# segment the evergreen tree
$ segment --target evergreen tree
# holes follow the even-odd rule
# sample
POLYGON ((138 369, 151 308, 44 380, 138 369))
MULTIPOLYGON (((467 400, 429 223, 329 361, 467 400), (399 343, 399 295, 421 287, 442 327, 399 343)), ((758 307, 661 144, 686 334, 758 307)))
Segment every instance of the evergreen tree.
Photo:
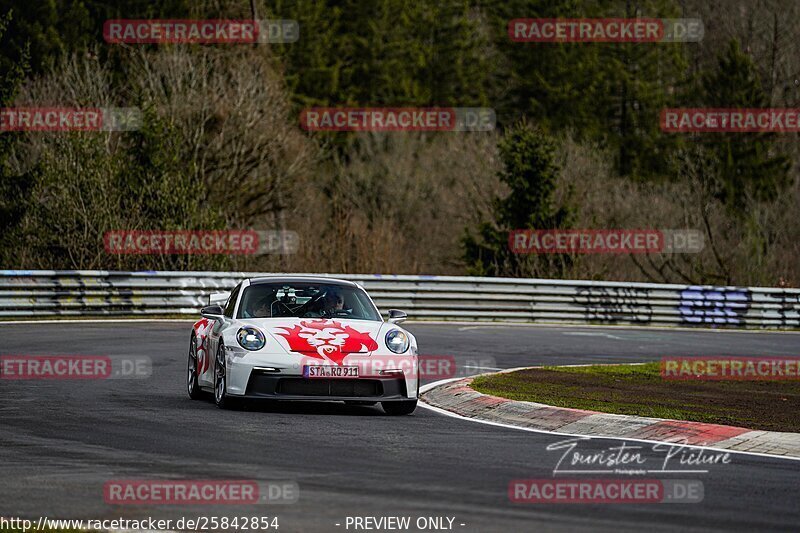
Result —
POLYGON ((667 172, 667 161, 678 139, 661 133, 658 118, 662 108, 671 105, 673 98, 671 91, 677 87, 686 67, 684 45, 677 43, 527 43, 511 41, 505 28, 509 20, 517 18, 594 18, 613 17, 636 18, 669 18, 677 15, 676 3, 671 0, 643 0, 635 3, 616 0, 579 1, 575 0, 496 0, 486 4, 492 25, 496 28, 496 44, 506 61, 495 73, 509 81, 497 98, 498 117, 506 124, 527 115, 549 132, 571 131, 580 139, 608 145, 616 151, 615 167, 621 175, 645 178, 667 172))
MULTIPOLYGON (((679 141, 677 136, 661 132, 659 122, 660 111, 675 104, 675 96, 669 91, 682 88, 681 80, 687 67, 683 43, 611 43, 595 45, 600 47, 600 64, 602 68, 598 93, 592 96, 598 110, 603 114, 601 127, 607 131, 599 137, 613 147, 616 154, 615 166, 619 174, 638 179, 644 179, 669 173, 668 162, 679 141)), ((626 2, 624 18, 670 18, 677 15, 673 2, 662 0, 651 0, 643 2, 626 2)))
MULTIPOLYGON (((748 200, 763 201, 773 201, 789 184, 790 159, 779 150, 775 133, 706 133, 704 145, 714 154, 718 167, 715 195, 734 212, 746 215, 748 200)), ((741 50, 738 42, 732 41, 726 51, 719 57, 718 68, 703 78, 704 105, 713 108, 765 108, 770 104, 763 90, 754 64, 749 56, 741 50)))
POLYGON ((197 3, 192 0, 161 0, 157 2, 149 0, 0 0, 0 14, 13 10, 15 20, 8 26, 4 44, 0 52, 0 66, 5 62, 15 63, 22 49, 29 49, 30 70, 34 75, 54 66, 60 57, 73 53, 96 49, 103 53, 113 53, 118 48, 107 46, 95 47, 99 44, 104 46, 103 27, 107 19, 130 19, 191 18, 189 9, 197 3))
POLYGON ((504 276, 516 276, 532 274, 552 273, 552 268, 558 264, 564 265, 564 258, 530 257, 515 255, 508 247, 509 231, 517 229, 541 229, 564 228, 569 225, 573 214, 568 208, 554 205, 554 195, 560 168, 555 158, 555 146, 553 140, 539 129, 522 122, 511 128, 498 145, 503 166, 498 178, 511 189, 509 196, 494 200, 494 221, 480 223, 477 238, 468 233, 463 240, 464 258, 471 273, 477 275, 504 276))
MULTIPOLYGON (((0 225, 4 230, 0 235, 0 264, 7 264, 6 259, 13 254, 14 230, 19 221, 26 203, 30 182, 24 172, 21 174, 11 167, 9 159, 18 151, 21 132, 0 132, 0 225)), ((4 61, 0 61, 0 108, 10 107, 14 100, 29 68, 29 50, 26 43, 20 49, 15 60, 8 58, 4 61)), ((10 10, 0 18, 0 42, 6 47, 8 40, 7 29, 13 18, 13 14, 10 10)))
POLYGON ((492 75, 489 40, 478 12, 472 9, 468 0, 446 0, 434 3, 410 2, 403 0, 376 0, 372 2, 353 0, 296 0, 276 3, 270 6, 270 15, 299 20, 302 37, 297 43, 275 47, 285 64, 287 81, 299 105, 338 106, 431 106, 435 105, 478 106, 488 105, 492 75))

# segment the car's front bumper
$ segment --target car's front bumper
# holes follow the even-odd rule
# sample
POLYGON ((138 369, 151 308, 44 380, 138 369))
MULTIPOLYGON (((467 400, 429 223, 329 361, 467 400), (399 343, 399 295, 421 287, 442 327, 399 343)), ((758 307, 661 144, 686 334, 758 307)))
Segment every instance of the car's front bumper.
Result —
POLYGON ((227 355, 227 393, 237 397, 288 400, 319 400, 388 401, 416 399, 418 394, 419 374, 417 355, 389 356, 372 356, 355 354, 347 358, 343 365, 358 365, 360 378, 307 378, 303 376, 303 364, 326 364, 321 361, 300 356, 272 354, 229 349, 227 355))
POLYGON ((401 400, 408 399, 406 380, 402 377, 327 378, 305 378, 301 376, 282 375, 255 371, 250 376, 245 393, 245 398, 262 399, 295 400, 382 401, 401 400))

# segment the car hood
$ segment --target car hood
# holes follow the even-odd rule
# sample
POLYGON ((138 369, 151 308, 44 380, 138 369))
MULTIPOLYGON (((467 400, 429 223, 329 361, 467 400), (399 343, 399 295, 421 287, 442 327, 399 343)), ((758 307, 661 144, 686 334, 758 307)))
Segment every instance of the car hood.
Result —
POLYGON ((345 355, 355 353, 370 354, 383 346, 381 331, 385 324, 377 321, 309 318, 271 318, 267 319, 249 319, 243 322, 260 328, 272 337, 272 341, 288 353, 295 353, 330 357, 338 354, 345 355))

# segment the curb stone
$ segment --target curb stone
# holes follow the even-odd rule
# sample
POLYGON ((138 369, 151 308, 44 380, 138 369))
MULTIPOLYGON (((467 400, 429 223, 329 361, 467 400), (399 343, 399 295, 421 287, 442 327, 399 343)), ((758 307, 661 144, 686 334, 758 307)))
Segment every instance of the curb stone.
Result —
POLYGON ((604 437, 626 438, 666 442, 684 442, 691 445, 800 458, 800 433, 795 433, 751 430, 746 428, 697 422, 672 420, 597 412, 577 409, 555 407, 534 402, 516 401, 483 394, 471 389, 472 378, 464 378, 434 387, 421 395, 423 401, 432 406, 469 418, 546 431, 553 431, 604 437))

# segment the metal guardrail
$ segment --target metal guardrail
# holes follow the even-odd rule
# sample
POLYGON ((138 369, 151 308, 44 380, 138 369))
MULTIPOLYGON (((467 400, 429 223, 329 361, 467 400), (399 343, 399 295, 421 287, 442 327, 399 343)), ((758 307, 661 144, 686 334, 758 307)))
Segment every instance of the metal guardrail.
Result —
MULTIPOLYGON (((800 329, 800 289, 698 286, 638 283, 440 276, 376 275, 321 275, 357 281, 368 291, 383 312, 393 307, 407 311, 412 319, 474 321, 496 321, 754 328, 800 329)), ((199 308, 207 303, 209 294, 231 290, 243 278, 269 274, 238 272, 127 272, 104 271, 0 271, 0 318, 66 316, 197 315, 199 308)))

